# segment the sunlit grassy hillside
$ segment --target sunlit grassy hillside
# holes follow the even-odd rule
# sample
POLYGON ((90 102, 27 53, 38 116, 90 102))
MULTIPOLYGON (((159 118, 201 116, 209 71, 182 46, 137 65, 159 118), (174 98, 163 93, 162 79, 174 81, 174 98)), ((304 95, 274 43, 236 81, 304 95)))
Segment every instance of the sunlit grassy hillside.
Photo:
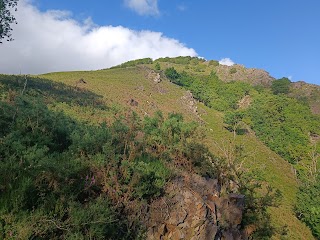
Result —
MULTIPOLYGON (((196 120, 205 128, 207 145, 215 154, 223 156, 227 153, 234 140, 233 134, 226 129, 223 120, 223 113, 207 107, 200 103, 196 102, 197 112, 186 90, 170 82, 162 74, 160 83, 154 81, 157 74, 154 70, 154 64, 147 65, 109 69, 97 71, 52 73, 41 75, 41 77, 82 89, 85 89, 102 96, 102 100, 106 102, 108 109, 93 110, 85 106, 60 103, 53 104, 49 107, 55 110, 62 110, 69 115, 82 121, 99 122, 113 118, 114 114, 124 113, 128 109, 132 109, 141 116, 152 115, 155 111, 160 110, 165 113, 173 112, 182 113, 187 120, 196 120)), ((287 232, 280 238, 285 239, 313 239, 310 230, 300 221, 295 216, 294 209, 298 183, 290 164, 268 148, 255 135, 251 130, 246 134, 236 136, 235 142, 242 145, 244 150, 244 161, 242 166, 250 171, 258 171, 262 179, 273 187, 279 189, 283 195, 283 199, 279 207, 269 209, 274 225, 279 232, 287 232)), ((173 65, 179 70, 194 71, 198 74, 208 74, 216 67, 215 63, 191 66, 185 66, 173 63, 160 62, 160 68, 164 69, 173 65)), ((279 233, 273 239, 280 239, 279 233)), ((236 73, 228 72, 230 76, 236 73)))

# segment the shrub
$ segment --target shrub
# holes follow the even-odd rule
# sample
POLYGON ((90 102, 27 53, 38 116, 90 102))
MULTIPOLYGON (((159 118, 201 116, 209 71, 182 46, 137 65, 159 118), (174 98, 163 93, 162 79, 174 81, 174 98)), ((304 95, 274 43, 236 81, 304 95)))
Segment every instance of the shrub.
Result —
POLYGON ((174 83, 178 84, 179 83, 178 78, 179 80, 180 75, 175 69, 174 67, 169 67, 171 68, 167 68, 165 71, 165 73, 166 77, 174 83))
POLYGON ((111 68, 121 68, 132 67, 143 64, 152 64, 153 62, 154 61, 150 58, 144 58, 142 59, 132 60, 121 64, 117 66, 111 68))
POLYGON ((231 74, 235 74, 237 71, 237 69, 235 68, 231 68, 229 72, 231 74))
POLYGON ((215 60, 210 60, 209 62, 209 66, 215 66, 213 67, 219 66, 219 62, 215 60))
POLYGON ((157 61, 155 65, 155 70, 157 70, 157 71, 161 70, 161 69, 160 65, 157 61))
POLYGON ((284 77, 284 78, 279 79, 272 82, 271 88, 273 93, 276 94, 287 94, 289 93, 289 89, 291 81, 287 78, 284 77))

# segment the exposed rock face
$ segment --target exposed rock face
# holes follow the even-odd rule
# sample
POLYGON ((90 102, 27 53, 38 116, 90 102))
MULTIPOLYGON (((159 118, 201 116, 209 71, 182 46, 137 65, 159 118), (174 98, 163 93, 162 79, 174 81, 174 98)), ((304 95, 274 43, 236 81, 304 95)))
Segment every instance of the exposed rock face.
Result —
POLYGON ((182 101, 184 105, 187 109, 193 113, 197 114, 198 110, 196 105, 196 101, 193 97, 192 93, 190 91, 186 91, 186 93, 181 98, 182 101))
POLYGON ((159 73, 157 73, 153 80, 155 83, 160 83, 161 82, 161 78, 159 73))
POLYGON ((148 224, 148 239, 171 239, 175 240, 182 239, 202 240, 223 239, 242 239, 239 227, 242 220, 242 213, 244 205, 244 195, 230 194, 228 196, 220 197, 220 188, 216 179, 206 179, 197 175, 193 175, 188 177, 183 177, 173 180, 166 188, 166 193, 164 197, 152 203, 150 210, 150 218, 148 224))
POLYGON ((220 65, 216 67, 216 73, 220 79, 227 82, 232 81, 242 81, 247 82, 251 84, 256 85, 270 86, 271 84, 275 79, 269 75, 269 73, 261 69, 249 68, 245 68, 245 67, 241 65, 236 64, 232 66, 228 66, 220 65))
POLYGON ((145 71, 146 75, 145 73, 146 78, 151 79, 149 80, 153 80, 153 82, 158 83, 162 82, 161 81, 161 77, 160 73, 157 72, 152 69, 148 68, 144 66, 140 68, 142 68, 145 71))

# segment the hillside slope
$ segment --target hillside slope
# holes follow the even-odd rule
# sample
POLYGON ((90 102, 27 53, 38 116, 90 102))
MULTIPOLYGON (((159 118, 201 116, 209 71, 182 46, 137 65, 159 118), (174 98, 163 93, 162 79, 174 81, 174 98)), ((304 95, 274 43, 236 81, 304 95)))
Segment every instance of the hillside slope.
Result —
MULTIPOLYGON (((147 67, 140 67, 118 68, 87 72, 74 72, 54 73, 46 74, 41 76, 54 81, 64 83, 71 86, 89 90, 99 95, 103 96, 103 101, 116 112, 126 111, 122 109, 132 109, 140 115, 145 116, 151 115, 158 110, 160 110, 165 113, 173 112, 182 113, 187 120, 195 120, 200 122, 206 128, 206 141, 208 146, 215 154, 224 155, 233 139, 233 134, 226 130, 223 123, 223 114, 194 101, 188 92, 162 77, 160 82, 157 81, 157 73, 151 70, 147 67), (78 81, 81 79, 85 81, 78 81)), ((236 137, 236 142, 241 143, 244 147, 246 158, 244 163, 245 167, 251 170, 258 170, 261 174, 261 178, 265 179, 272 187, 277 188, 282 192, 283 196, 282 204, 277 208, 270 208, 272 220, 279 232, 285 226, 287 233, 282 239, 313 239, 310 230, 301 222, 296 218, 293 210, 295 202, 295 196, 297 192, 298 184, 290 164, 273 152, 257 139, 253 133, 248 134, 236 137)), ((104 111, 88 112, 85 107, 74 108, 69 105, 61 103, 51 107, 56 110, 62 110, 71 116, 83 121, 100 122, 108 120, 111 116, 106 115, 104 111)), ((178 69, 190 71, 183 66, 176 65, 178 69)), ((273 239, 280 239, 280 235, 276 235, 273 239)), ((213 69, 205 69, 204 72, 209 72, 213 69)), ((172 63, 166 63, 169 67, 172 63)), ((202 74, 201 69, 197 73, 202 74)))

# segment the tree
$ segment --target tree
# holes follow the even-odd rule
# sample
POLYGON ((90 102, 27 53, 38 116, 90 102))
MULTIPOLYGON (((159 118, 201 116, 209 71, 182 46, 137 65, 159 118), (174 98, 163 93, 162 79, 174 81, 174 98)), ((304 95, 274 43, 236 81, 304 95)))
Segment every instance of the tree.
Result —
POLYGON ((287 78, 283 77, 283 78, 273 81, 272 84, 271 89, 272 87, 272 92, 275 94, 285 94, 289 93, 289 89, 291 81, 287 78))
POLYGON ((0 0, 0 43, 3 43, 3 39, 7 39, 7 41, 12 41, 11 32, 12 31, 11 24, 13 23, 17 23, 15 18, 12 14, 11 11, 13 8, 16 12, 17 10, 17 8, 16 8, 18 0, 0 0))
POLYGON ((160 71, 161 69, 161 67, 159 63, 157 62, 155 65, 155 70, 160 71))
POLYGON ((235 138, 237 131, 241 130, 239 129, 240 125, 242 122, 243 116, 244 118, 244 113, 239 111, 231 111, 226 113, 224 119, 224 123, 228 125, 227 128, 229 130, 233 132, 235 138))
POLYGON ((175 83, 175 82, 179 77, 180 79, 180 74, 178 73, 174 67, 170 67, 166 69, 165 72, 166 77, 171 80, 171 81, 175 83))

